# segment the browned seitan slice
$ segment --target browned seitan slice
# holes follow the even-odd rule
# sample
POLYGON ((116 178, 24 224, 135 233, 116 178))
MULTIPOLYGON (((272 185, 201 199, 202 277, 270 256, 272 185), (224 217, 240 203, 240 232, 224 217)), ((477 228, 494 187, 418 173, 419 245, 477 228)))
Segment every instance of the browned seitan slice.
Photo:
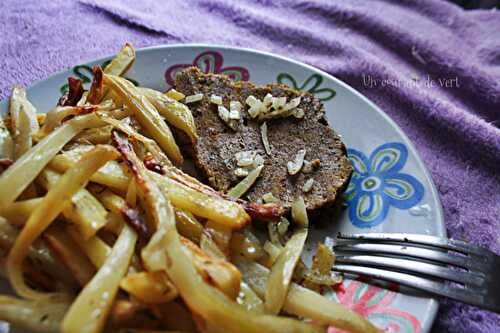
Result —
POLYGON ((233 82, 225 75, 206 74, 193 67, 185 70, 177 75, 174 88, 187 96, 200 93, 204 95, 201 101, 189 104, 195 120, 199 136, 199 140, 191 149, 197 167, 207 178, 211 186, 220 191, 226 191, 241 180, 234 172, 237 167, 235 154, 242 151, 257 150, 265 159, 264 168, 258 180, 245 196, 251 201, 259 201, 263 195, 270 192, 280 200, 285 209, 289 209, 295 196, 303 195, 309 212, 333 204, 336 199, 345 189, 352 173, 352 168, 346 154, 346 149, 338 134, 330 127, 325 117, 325 109, 321 102, 311 94, 306 92, 299 92, 281 84, 271 84, 264 86, 257 86, 248 82, 233 82), (250 118, 245 101, 250 94, 261 100, 268 92, 275 97, 286 96, 288 101, 300 95, 301 99, 299 107, 305 111, 305 118, 299 119, 292 116, 267 121, 269 142, 271 146, 271 155, 266 155, 261 137, 260 123, 250 118), (224 105, 229 109, 229 101, 239 101, 243 106, 236 130, 229 128, 218 116, 217 105, 210 102, 210 95, 222 96, 224 105), (306 161, 319 161, 319 167, 310 173, 300 172, 292 177, 287 170, 287 163, 293 160, 300 149, 306 149, 306 161), (311 177, 315 180, 311 190, 305 194, 303 186, 311 177))

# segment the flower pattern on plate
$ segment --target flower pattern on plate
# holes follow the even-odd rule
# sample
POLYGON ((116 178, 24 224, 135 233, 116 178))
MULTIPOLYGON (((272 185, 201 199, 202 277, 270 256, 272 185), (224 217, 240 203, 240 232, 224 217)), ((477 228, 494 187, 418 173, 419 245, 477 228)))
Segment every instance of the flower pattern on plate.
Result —
POLYGON ((171 86, 173 85, 177 74, 185 68, 193 66, 198 68, 205 73, 225 74, 235 81, 248 81, 250 77, 249 71, 246 68, 237 66, 227 67, 223 67, 224 59, 222 54, 216 51, 206 51, 196 56, 193 62, 189 64, 176 64, 169 67, 165 73, 165 81, 171 86))
POLYGON ((383 222, 389 211, 390 205, 399 209, 410 209, 422 199, 424 192, 424 187, 415 177, 401 171, 406 163, 408 155, 407 148, 402 143, 392 142, 381 145, 375 149, 369 157, 356 149, 348 149, 348 156, 352 163, 354 171, 349 185, 345 194, 346 201, 349 207, 349 218, 354 225, 361 228, 373 227, 383 222))
MULTIPOLYGON (((364 283, 358 280, 347 281, 342 282, 341 286, 336 288, 336 292, 328 292, 324 295, 333 299, 359 314, 370 321, 375 325, 388 333, 419 333, 421 330, 421 325, 417 318, 410 313, 391 307, 397 293, 387 289, 364 283)), ((330 326, 328 333, 344 333, 344 331, 330 326)), ((397 285, 390 285, 391 289, 397 289, 397 285)))
POLYGON ((295 79, 291 74, 287 73, 280 73, 277 77, 277 82, 280 83, 285 84, 297 90, 303 91, 307 91, 314 95, 322 101, 327 101, 333 98, 336 93, 333 89, 329 88, 320 88, 323 82, 323 77, 316 73, 309 76, 300 86, 295 79))
MULTIPOLYGON (((90 66, 84 65, 77 65, 72 68, 72 72, 77 78, 81 79, 84 85, 85 85, 91 82, 93 77, 92 69, 90 66)), ((67 91, 69 87, 67 83, 66 83, 60 87, 60 91, 62 95, 63 94, 67 91)), ((100 65, 100 67, 104 69, 111 61, 112 60, 107 60, 100 65)), ((140 85, 139 84, 136 80, 126 77, 126 79, 133 83, 136 86, 140 85)))

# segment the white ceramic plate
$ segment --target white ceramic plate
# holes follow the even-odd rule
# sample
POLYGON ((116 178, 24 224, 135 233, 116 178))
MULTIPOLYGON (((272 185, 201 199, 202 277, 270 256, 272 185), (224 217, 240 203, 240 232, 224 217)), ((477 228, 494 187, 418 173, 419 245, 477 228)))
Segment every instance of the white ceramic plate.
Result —
MULTIPOLYGON (((195 65, 205 71, 228 74, 235 80, 249 80, 258 84, 277 82, 285 83, 298 89, 310 91, 323 101, 326 107, 328 120, 334 129, 342 135, 356 170, 346 195, 349 205, 337 221, 332 221, 327 229, 313 229, 309 243, 312 249, 316 241, 335 235, 337 231, 350 232, 401 232, 445 236, 445 230, 440 202, 436 190, 428 173, 412 144, 398 126, 380 109, 348 85, 324 72, 307 65, 282 57, 253 50, 199 44, 162 46, 137 50, 137 60, 126 76, 142 85, 164 91, 168 88, 176 72, 184 67, 195 65)), ((429 331, 437 311, 438 303, 430 298, 410 296, 356 281, 347 281, 336 295, 331 295, 347 306, 354 309, 388 332, 415 333, 429 331)), ((32 86, 28 91, 29 98, 40 112, 47 112, 56 104, 68 76, 77 76, 89 83, 91 76, 90 67, 94 64, 103 64, 109 57, 78 66, 53 76, 32 86)), ((0 114, 7 111, 7 101, 0 103, 0 114)), ((8 283, 1 281, 0 288, 9 290, 8 283)))

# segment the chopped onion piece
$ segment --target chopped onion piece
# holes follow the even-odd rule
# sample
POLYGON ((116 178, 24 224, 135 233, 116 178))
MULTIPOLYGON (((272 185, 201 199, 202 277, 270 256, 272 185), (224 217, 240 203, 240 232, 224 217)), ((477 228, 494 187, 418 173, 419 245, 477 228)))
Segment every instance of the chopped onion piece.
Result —
POLYGON ((259 166, 251 171, 244 179, 239 182, 236 186, 229 190, 227 194, 231 197, 235 198, 239 198, 251 188, 260 175, 261 172, 263 168, 263 166, 259 166))
POLYGON ((229 115, 229 119, 234 120, 239 120, 241 118, 240 113, 238 110, 230 110, 229 115))
POLYGON ((263 103, 255 97, 256 96, 251 95, 250 96, 249 95, 245 101, 245 103, 251 107, 261 107, 259 106, 263 103))
POLYGON ((288 172, 290 175, 294 175, 298 173, 301 169, 303 165, 306 152, 306 150, 304 149, 300 149, 302 150, 299 150, 294 160, 287 163, 287 168, 288 172))
POLYGON ((197 94, 196 94, 188 96, 185 97, 185 104, 187 104, 197 102, 202 100, 203 98, 203 94, 199 93, 197 94))
POLYGON ((251 118, 255 118, 259 115, 261 111, 260 106, 256 107, 252 107, 248 109, 248 114, 249 114, 251 118))
POLYGON ((292 114, 295 118, 300 119, 301 119, 305 116, 305 112, 304 111, 302 108, 297 108, 293 110, 292 114))
POLYGON ((259 154, 257 154, 254 159, 253 163, 253 167, 256 168, 261 166, 264 165, 264 158, 259 154))
POLYGON ((283 108, 286 103, 286 97, 273 97, 272 101, 272 105, 273 109, 278 110, 282 108, 283 108))
POLYGON ((257 153, 257 151, 251 150, 249 151, 242 151, 235 154, 235 157, 238 161, 239 160, 243 159, 248 158, 252 160, 254 159, 257 153))
POLYGON ((260 126, 261 132, 261 138, 267 155, 271 155, 271 148, 268 139, 268 137, 267 132, 268 134, 267 123, 265 122, 260 126))
POLYGON ((268 230, 268 235, 270 242, 277 246, 281 247, 282 245, 281 238, 278 232, 277 227, 277 223, 275 222, 271 222, 267 224, 268 230))
POLYGON ((179 101, 185 98, 185 95, 182 93, 174 89, 171 89, 165 94, 169 97, 177 101, 179 101))
POLYGON ((236 176, 240 177, 244 177, 248 175, 249 174, 248 170, 247 170, 243 168, 236 168, 234 172, 236 176))
POLYGON ((269 110, 271 107, 272 106, 274 97, 269 93, 267 93, 263 100, 263 107, 267 110, 269 110))
POLYGON ((281 217, 280 221, 278 222, 277 227, 278 232, 281 237, 284 237, 286 233, 288 230, 290 223, 288 219, 284 217, 281 217))
POLYGON ((307 227, 308 225, 308 219, 307 212, 304 200, 302 196, 300 196, 296 198, 292 204, 291 209, 291 213, 293 221, 303 227, 307 227))
POLYGON ((270 265, 274 264, 274 263, 280 254, 282 252, 283 248, 278 246, 275 244, 269 241, 266 241, 264 244, 263 248, 266 253, 268 254, 269 258, 269 263, 270 265))
POLYGON ((263 201, 266 203, 276 203, 280 201, 275 197, 274 196, 270 191, 262 196, 263 201))
POLYGON ((307 193, 307 192, 311 191, 312 188, 314 184, 314 179, 312 178, 308 179, 304 184, 302 190, 303 188, 303 191, 307 193))
POLYGON ((242 106, 240 102, 238 101, 231 101, 230 104, 230 111, 234 111, 233 110, 240 112, 242 108, 242 106))
POLYGON ((301 98, 299 95, 298 97, 291 99, 284 107, 285 110, 291 110, 297 108, 299 106, 301 99, 301 98))
POLYGON ((246 167, 251 166, 255 163, 254 162, 257 152, 255 151, 243 151, 235 154, 235 158, 239 167, 246 167))
POLYGON ((229 120, 229 111, 224 106, 220 105, 218 107, 218 114, 221 119, 225 122, 227 123, 229 120))
POLYGON ((223 104, 223 100, 222 97, 214 94, 212 94, 210 98, 210 102, 214 104, 221 105, 223 104))

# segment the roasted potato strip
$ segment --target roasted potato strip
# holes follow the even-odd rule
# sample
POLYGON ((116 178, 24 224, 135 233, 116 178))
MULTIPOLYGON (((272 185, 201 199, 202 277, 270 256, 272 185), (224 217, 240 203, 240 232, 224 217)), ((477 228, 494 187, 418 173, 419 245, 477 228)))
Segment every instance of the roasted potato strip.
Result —
POLYGON ((132 66, 135 60, 135 51, 132 45, 127 42, 125 45, 112 60, 104 69, 104 73, 112 75, 120 76, 126 73, 128 69, 132 66))
MULTIPOLYGON (((97 171, 97 172, 93 174, 91 180, 96 183, 104 185, 123 193, 126 191, 130 178, 125 169, 121 164, 116 161, 110 161, 97 171)), ((95 147, 91 145, 80 145, 70 150, 67 150, 55 156, 49 164, 50 167, 59 172, 64 172, 75 165, 81 157, 81 156, 95 147)))
POLYGON ((123 99, 123 103, 129 107, 133 111, 135 116, 140 123, 151 135, 158 143, 161 148, 165 151, 169 158, 179 165, 183 163, 183 158, 177 145, 170 129, 161 117, 156 109, 145 96, 141 95, 139 91, 130 83, 119 77, 111 75, 104 75, 104 83, 112 90, 123 99))
POLYGON ((199 243, 203 230, 203 226, 191 213, 177 209, 175 210, 176 220, 176 224, 178 232, 183 236, 196 243, 199 243))
POLYGON ((40 172, 48 163, 62 148, 67 143, 84 128, 97 127, 105 124, 94 114, 84 115, 71 120, 51 133, 36 145, 29 150, 23 155, 12 165, 0 175, 0 214, 5 207, 13 203, 16 198, 29 186, 40 172))
POLYGON ((294 269, 301 255, 307 236, 307 229, 300 229, 290 238, 274 263, 272 267, 266 290, 265 299, 266 310, 270 313, 278 314, 286 298, 287 291, 293 274, 294 269))
POLYGON ((224 199, 219 196, 207 194, 196 190, 188 186, 170 178, 150 171, 148 171, 148 175, 156 182, 163 193, 171 200, 173 205, 178 208, 183 210, 188 211, 197 216, 212 220, 229 227, 233 229, 240 229, 250 222, 250 218, 243 208, 239 204, 224 199))
POLYGON ((74 116, 83 115, 97 111, 97 106, 57 106, 52 110, 48 112, 46 118, 42 127, 36 134, 37 141, 43 138, 53 131, 55 128, 60 126, 65 120, 69 119, 74 116))
POLYGON ((83 252, 96 268, 100 268, 111 253, 111 248, 101 239, 96 235, 86 240, 83 239, 80 234, 75 227, 69 225, 64 227, 67 233, 83 252))
POLYGON ((159 304, 168 302, 176 298, 178 294, 176 288, 168 279, 167 275, 163 272, 159 271, 160 272, 141 272, 130 274, 123 278, 120 283, 120 287, 143 302, 149 304, 159 304))
MULTIPOLYGON (((372 333, 381 332, 367 320, 354 312, 341 305, 297 284, 291 283, 290 287, 283 306, 283 309, 288 313, 303 317, 310 318, 325 325, 332 325, 338 328, 346 330, 353 333, 372 333)), ((264 297, 269 274, 269 269, 254 262, 246 261, 239 261, 238 266, 242 273, 245 280, 250 286, 260 297, 264 297)))
POLYGON ((26 222, 31 214, 43 199, 44 198, 36 198, 20 201, 15 202, 6 208, 2 213, 2 214, 8 221, 14 225, 19 226, 23 226, 26 222))
POLYGON ((242 281, 240 287, 240 293, 237 298, 237 303, 241 305, 247 310, 259 314, 264 314, 265 310, 264 303, 248 284, 242 281))
POLYGON ((91 262, 82 253, 75 242, 58 226, 53 226, 46 230, 43 235, 52 250, 63 264, 70 270, 81 286, 86 285, 91 279, 95 273, 95 269, 91 262))
POLYGON ((116 242, 110 255, 106 260, 104 264, 88 284, 84 288, 70 307, 64 318, 61 327, 62 333, 69 333, 78 332, 87 333, 100 332, 106 321, 107 315, 111 309, 114 298, 118 290, 121 279, 125 274, 133 254, 137 238, 136 233, 126 225, 122 230, 119 237, 116 242))
POLYGON ((289 286, 295 267, 300 259, 300 256, 303 250, 308 233, 307 227, 308 223, 307 214, 302 196, 292 204, 292 215, 294 222, 298 223, 300 227, 294 233, 287 242, 272 266, 267 285, 265 296, 265 307, 268 312, 275 314, 279 313, 285 301, 289 286))
POLYGON ((212 284, 227 295, 229 297, 233 299, 238 295, 241 281, 241 275, 237 268, 227 261, 211 256, 202 250, 202 249, 192 242, 185 238, 181 238, 182 243, 190 250, 194 266, 200 275, 207 281, 212 284))
MULTIPOLYGON (((61 262, 56 257, 46 242, 42 239, 37 239, 29 248, 27 256, 33 264, 36 269, 42 270, 58 280, 52 285, 61 285, 67 289, 71 290, 75 290, 76 284, 75 278, 68 270, 61 266, 61 262)), ((19 230, 11 225, 2 217, 0 217, 0 246, 5 252, 9 252, 20 232, 19 230)))
POLYGON ((254 169, 242 180, 235 186, 228 191, 227 194, 228 195, 233 198, 239 198, 247 192, 253 185, 260 175, 261 172, 264 166, 263 165, 254 169))
POLYGON ((103 76, 103 72, 101 68, 99 66, 95 65, 92 67, 93 77, 91 85, 86 98, 87 102, 91 104, 98 104, 104 96, 103 76))
POLYGON ((91 128, 83 131, 74 138, 74 141, 85 145, 89 144, 110 144, 110 138, 112 126, 104 126, 97 128, 91 128))
POLYGON ((196 126, 191 112, 187 106, 177 101, 158 91, 147 88, 138 88, 141 93, 145 95, 148 99, 157 109, 161 116, 163 116, 169 124, 181 130, 186 134, 187 134, 193 143, 197 141, 198 137, 196 130, 196 126))
MULTIPOLYGON (((85 240, 86 240, 95 235, 97 231, 103 227, 107 222, 107 211, 95 197, 88 191, 84 187, 71 197, 71 204, 67 205, 62 212, 65 218, 74 223, 85 240)), ((47 168, 42 171, 38 179, 42 186, 49 190, 55 186, 62 177, 62 175, 47 168)))
POLYGON ((230 245, 232 234, 232 229, 224 225, 208 220, 205 225, 204 234, 210 237, 214 242, 218 248, 222 253, 224 258, 228 259, 230 254, 230 245))
POLYGON ((0 165, 1 168, 5 168, 9 166, 13 163, 14 157, 14 142, 10 133, 5 124, 4 119, 0 118, 0 161, 2 161, 2 165, 0 165))
POLYGON ((69 307, 70 302, 61 300, 32 301, 19 299, 11 296, 4 295, 0 295, 0 320, 5 320, 19 327, 36 332, 45 332, 49 333, 58 332, 62 318, 69 307))
POLYGON ((108 146, 97 146, 94 150, 84 155, 81 162, 74 168, 65 173, 53 188, 49 190, 40 205, 38 205, 23 228, 12 249, 9 254, 7 264, 10 282, 18 294, 26 298, 33 299, 46 298, 45 294, 33 290, 25 284, 22 274, 22 263, 32 243, 50 224, 63 210, 70 202, 70 198, 86 184, 92 174, 108 161, 117 157, 116 150, 108 146))
POLYGON ((9 105, 9 112, 11 119, 11 126, 14 142, 14 159, 17 159, 32 147, 32 136, 39 128, 39 126, 36 115, 36 110, 32 104, 28 101, 25 90, 20 87, 13 87, 9 105))

